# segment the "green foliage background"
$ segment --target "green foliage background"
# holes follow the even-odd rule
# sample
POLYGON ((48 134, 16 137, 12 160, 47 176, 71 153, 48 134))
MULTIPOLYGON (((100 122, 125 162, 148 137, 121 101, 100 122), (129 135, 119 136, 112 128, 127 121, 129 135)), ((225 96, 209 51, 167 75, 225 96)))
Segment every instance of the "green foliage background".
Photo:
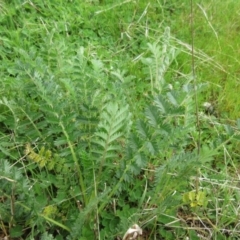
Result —
MULTIPOLYGON (((0 136, 0 236, 9 236, 14 239, 120 239, 135 222, 143 229, 145 239, 181 239, 186 236, 196 240, 205 237, 220 239, 238 236, 238 210, 239 190, 238 183, 239 135, 240 123, 238 113, 237 95, 234 88, 237 82, 237 74, 224 57, 231 55, 234 64, 237 58, 228 53, 229 43, 225 49, 226 39, 220 33, 210 16, 220 17, 221 4, 213 7, 214 1, 194 4, 195 31, 193 35, 196 46, 195 52, 197 80, 192 76, 189 22, 190 9, 188 1, 180 4, 176 1, 125 1, 117 3, 112 1, 22 1, 0 1, 0 57, 1 61, 0 136), (209 115, 201 105, 205 101, 212 102, 217 113, 209 115), (202 31, 209 37, 209 45, 203 44, 202 31), (207 19, 207 24, 203 26, 201 18, 207 19), (224 82, 224 77, 234 80, 224 82)), ((230 0, 227 5, 228 24, 233 21, 229 14, 239 5, 230 0)))

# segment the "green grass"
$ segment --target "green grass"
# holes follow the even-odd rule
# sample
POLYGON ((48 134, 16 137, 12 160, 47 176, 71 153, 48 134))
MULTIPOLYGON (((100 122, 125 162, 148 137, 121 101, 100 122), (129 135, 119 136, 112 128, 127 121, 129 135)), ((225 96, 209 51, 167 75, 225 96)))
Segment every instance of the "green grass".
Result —
MULTIPOLYGON (((206 100, 211 101, 216 104, 223 117, 239 118, 239 100, 238 96, 239 88, 239 72, 238 67, 239 63, 238 56, 238 50, 239 46, 238 35, 239 24, 238 20, 240 5, 240 3, 236 1, 229 1, 221 2, 212 0, 214 1, 199 1, 194 6, 194 40, 195 48, 200 50, 206 53, 210 59, 221 66, 221 69, 205 67, 209 59, 201 59, 203 64, 199 64, 197 73, 198 75, 199 81, 210 83, 210 90, 206 95, 206 100)), ((172 23, 172 30, 177 38, 181 39, 184 42, 191 43, 190 22, 190 8, 187 2, 180 5, 179 13, 176 14, 179 20, 172 23)))
POLYGON ((240 129, 238 95, 238 19, 240 4, 236 0, 221 2, 215 0, 194 2, 194 52, 197 83, 192 79, 190 9, 190 2, 141 0, 135 1, 36 1, 18 1, 0 1, 0 58, 1 62, 0 135, 0 238, 8 236, 12 239, 77 239, 122 239, 136 223, 141 229, 145 239, 235 239, 239 236, 238 217, 239 188, 238 183, 239 135, 240 129), (207 114, 202 104, 206 101, 211 102, 215 109, 214 115, 207 114), (196 103, 199 111, 196 119, 196 103))

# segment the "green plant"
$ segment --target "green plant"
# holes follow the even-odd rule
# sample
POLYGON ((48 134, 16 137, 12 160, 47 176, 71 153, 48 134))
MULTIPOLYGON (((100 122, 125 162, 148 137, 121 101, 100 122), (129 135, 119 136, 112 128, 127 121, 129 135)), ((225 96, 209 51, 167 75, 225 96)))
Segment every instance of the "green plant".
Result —
MULTIPOLYGON (((117 4, 111 1, 99 1, 66 2, 62 1, 6 2, 0 6, 2 34, 0 38, 2 93, 0 101, 0 223, 1 235, 22 239, 119 239, 133 226, 139 225, 147 239, 182 239, 187 237, 197 239, 205 237, 219 239, 237 236, 239 188, 237 183, 239 150, 239 120, 233 121, 209 114, 200 105, 205 99, 205 92, 210 96, 208 89, 211 83, 194 83, 190 73, 189 55, 191 51, 184 31, 180 35, 185 42, 173 37, 172 33, 178 35, 173 17, 181 13, 187 3, 152 1, 127 1, 117 4), (199 102, 195 102, 195 93, 199 96, 199 102), (197 125, 196 113, 200 121, 197 125)), ((196 69, 205 69, 203 75, 197 71, 200 78, 210 69, 216 72, 223 69, 218 63, 214 63, 203 51, 195 49, 196 69)))

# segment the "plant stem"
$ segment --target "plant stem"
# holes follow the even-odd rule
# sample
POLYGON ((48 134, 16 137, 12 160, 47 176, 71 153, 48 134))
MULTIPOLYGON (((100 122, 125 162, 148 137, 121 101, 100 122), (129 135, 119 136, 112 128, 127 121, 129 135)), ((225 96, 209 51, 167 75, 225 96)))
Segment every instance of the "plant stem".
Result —
POLYGON ((60 122, 60 125, 67 140, 69 148, 70 148, 71 152, 76 168, 76 169, 78 173, 78 175, 79 179, 78 177, 80 187, 82 194, 83 200, 83 204, 85 207, 87 203, 85 193, 86 193, 85 190, 85 186, 84 182, 83 175, 80 168, 77 157, 73 148, 73 144, 71 142, 69 138, 69 136, 62 122, 60 122))

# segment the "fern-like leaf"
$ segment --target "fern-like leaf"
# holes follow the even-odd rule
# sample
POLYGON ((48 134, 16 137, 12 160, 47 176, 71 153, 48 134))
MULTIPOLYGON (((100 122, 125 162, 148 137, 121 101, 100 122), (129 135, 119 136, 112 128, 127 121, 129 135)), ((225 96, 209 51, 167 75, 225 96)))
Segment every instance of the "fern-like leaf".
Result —
POLYGON ((122 106, 115 102, 109 102, 105 107, 100 117, 100 121, 96 132, 92 140, 92 144, 94 144, 94 148, 92 150, 93 155, 94 155, 96 160, 100 167, 99 170, 99 174, 101 174, 103 168, 106 163, 107 158, 111 162, 115 161, 118 155, 118 153, 121 149, 121 139, 126 137, 125 136, 128 132, 131 125, 130 114, 128 109, 128 105, 122 106))

